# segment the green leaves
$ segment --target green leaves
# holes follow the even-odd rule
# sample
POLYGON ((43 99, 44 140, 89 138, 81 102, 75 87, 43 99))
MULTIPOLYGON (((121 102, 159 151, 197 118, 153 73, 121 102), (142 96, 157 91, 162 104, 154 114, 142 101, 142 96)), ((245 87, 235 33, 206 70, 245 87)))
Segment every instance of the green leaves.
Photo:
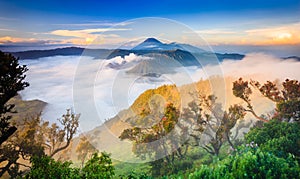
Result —
POLYGON ((245 136, 245 140, 248 142, 254 141, 253 142, 258 144, 262 150, 267 151, 269 151, 280 157, 288 157, 289 153, 290 153, 296 156, 299 161, 300 153, 300 124, 295 122, 294 123, 284 122, 275 119, 272 120, 264 124, 262 128, 252 128, 245 136))
POLYGON ((55 178, 58 179, 73 179, 80 178, 79 175, 79 169, 69 167, 73 163, 69 162, 64 162, 56 161, 50 157, 46 156, 42 157, 32 157, 31 161, 32 165, 30 172, 27 174, 25 178, 32 179, 40 178, 49 179, 55 178))
POLYGON ((81 174, 82 178, 97 179, 103 178, 108 179, 113 177, 114 173, 114 168, 111 160, 109 154, 102 152, 100 156, 97 153, 93 154, 92 158, 88 161, 87 162, 83 168, 82 167, 81 174))
POLYGON ((56 161, 52 158, 47 156, 39 157, 33 157, 31 160, 32 166, 30 172, 24 178, 33 179, 39 178, 48 179, 87 179, 85 178, 92 179, 101 179, 103 178, 108 179, 113 177, 114 173, 114 167, 112 166, 112 162, 110 158, 109 154, 102 152, 100 157, 96 152, 92 157, 81 170, 77 168, 71 168, 71 162, 66 162, 56 161))
MULTIPOLYGON (((276 110, 275 108, 276 113, 270 119, 275 117, 281 120, 286 121, 300 121, 300 85, 299 81, 286 79, 282 84, 282 90, 278 90, 281 88, 274 82, 268 81, 262 85, 258 82, 253 80, 250 82, 251 86, 255 88, 265 97, 276 103, 276 110)), ((241 78, 233 83, 233 94, 237 97, 241 99, 246 102, 247 106, 245 109, 245 111, 252 113, 256 118, 262 121, 267 122, 264 118, 259 117, 255 112, 251 103, 250 96, 252 92, 248 81, 245 81, 241 78)))
POLYGON ((189 179, 208 178, 299 178, 299 174, 300 170, 299 166, 290 156, 286 159, 280 158, 270 153, 262 151, 258 148, 253 148, 242 146, 236 153, 222 161, 221 161, 214 165, 206 166, 208 165, 203 165, 197 170, 189 175, 189 179))

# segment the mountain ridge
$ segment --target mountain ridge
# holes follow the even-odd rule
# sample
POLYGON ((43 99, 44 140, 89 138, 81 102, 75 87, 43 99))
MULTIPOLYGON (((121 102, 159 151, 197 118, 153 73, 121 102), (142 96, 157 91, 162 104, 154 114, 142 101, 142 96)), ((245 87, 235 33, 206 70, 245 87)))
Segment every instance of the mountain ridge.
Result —
MULTIPOLYGON (((205 65, 211 62, 217 60, 212 60, 212 58, 217 59, 221 62, 227 59, 236 60, 240 60, 246 56, 244 54, 234 53, 224 53, 212 52, 206 51, 202 49, 189 44, 184 44, 175 42, 167 43, 163 43, 155 38, 151 37, 146 39, 131 49, 94 49, 78 47, 69 47, 59 48, 44 50, 34 50, 14 52, 8 52, 21 59, 34 59, 53 56, 81 56, 79 55, 90 56, 95 58, 106 59, 110 59, 119 56, 123 58, 131 53, 138 55, 160 54, 167 55, 180 63, 184 66, 196 66, 205 65), (199 65, 199 59, 202 62, 199 65)), ((300 57, 296 56, 290 56, 288 57, 281 57, 282 60, 295 59, 300 62, 300 57)))
POLYGON ((148 38, 142 42, 137 45, 133 48, 130 50, 157 50, 161 51, 168 50, 177 50, 177 49, 190 52, 191 53, 201 53, 208 52, 202 49, 188 44, 184 44, 175 42, 167 43, 163 43, 155 38, 151 37, 152 38, 148 38))

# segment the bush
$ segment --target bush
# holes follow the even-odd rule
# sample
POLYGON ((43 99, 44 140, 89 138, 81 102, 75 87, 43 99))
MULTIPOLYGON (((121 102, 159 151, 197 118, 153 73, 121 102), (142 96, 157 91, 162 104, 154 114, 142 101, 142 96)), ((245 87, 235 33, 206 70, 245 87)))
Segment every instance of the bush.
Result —
POLYGON ((80 178, 79 175, 79 169, 69 167, 73 163, 69 162, 64 162, 56 161, 50 157, 49 156, 45 156, 43 157, 33 157, 31 160, 32 166, 30 171, 31 172, 27 174, 25 178, 32 179, 40 178, 47 179, 71 179, 80 178))
MULTIPOLYGON (((277 157, 274 154, 263 151, 258 148, 245 147, 241 147, 236 153, 223 160, 212 165, 202 165, 199 169, 192 173, 188 177, 189 179, 208 178, 212 179, 217 178, 300 178, 300 169, 298 164, 290 154, 286 159, 277 157)), ((177 176, 178 179, 183 176, 177 176)))
POLYGON ((102 152, 100 156, 99 157, 97 153, 93 154, 92 158, 88 161, 82 169, 81 174, 83 177, 84 178, 94 179, 103 178, 108 179, 113 177, 114 175, 114 168, 111 160, 109 154, 102 152))
POLYGON ((30 172, 24 177, 30 179, 35 179, 39 178, 44 179, 86 179, 86 178, 91 179, 101 179, 103 178, 108 179, 113 177, 114 173, 114 167, 112 166, 112 162, 109 155, 105 153, 101 153, 100 157, 96 152, 89 161, 85 164, 81 171, 79 168, 70 168, 71 162, 66 162, 56 161, 52 158, 48 156, 38 157, 33 157, 31 160, 32 166, 30 172))
POLYGON ((265 123, 261 128, 257 127, 252 128, 245 136, 245 140, 250 143, 253 142, 257 144, 262 150, 271 152, 275 154, 276 156, 285 158, 289 156, 289 153, 295 155, 298 159, 299 163, 300 151, 300 124, 297 122, 292 123, 290 122, 284 122, 274 119, 265 123))

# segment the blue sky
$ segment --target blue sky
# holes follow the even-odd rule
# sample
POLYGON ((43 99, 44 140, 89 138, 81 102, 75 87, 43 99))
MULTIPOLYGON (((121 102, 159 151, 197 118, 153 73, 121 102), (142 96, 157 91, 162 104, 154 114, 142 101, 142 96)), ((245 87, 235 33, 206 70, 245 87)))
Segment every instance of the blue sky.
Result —
MULTIPOLYGON (((92 35, 103 31, 98 30, 108 28, 115 24, 135 18, 150 17, 160 17, 175 20, 188 26, 198 33, 210 44, 214 46, 222 45, 241 46, 292 45, 300 45, 300 0, 288 0, 284 1, 274 0, 269 0, 261 1, 257 0, 247 1, 240 0, 236 1, 205 1, 187 0, 185 1, 173 0, 151 1, 147 0, 132 1, 126 0, 119 1, 113 0, 108 1, 74 0, 53 0, 49 1, 41 0, 0 0, 0 45, 60 45, 86 45, 98 36, 92 35)), ((122 33, 123 37, 121 37, 119 41, 125 40, 126 33, 122 33)), ((107 39, 106 44, 111 40, 107 39)), ((113 40, 115 44, 116 39, 113 40)))

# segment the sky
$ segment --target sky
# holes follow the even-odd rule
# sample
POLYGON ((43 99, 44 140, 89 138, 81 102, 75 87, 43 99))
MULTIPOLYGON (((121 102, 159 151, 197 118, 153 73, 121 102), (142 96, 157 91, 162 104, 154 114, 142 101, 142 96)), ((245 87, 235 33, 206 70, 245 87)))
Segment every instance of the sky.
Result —
MULTIPOLYGON (((288 0, 284 1, 274 0, 268 0, 262 1, 258 0, 246 1, 236 0, 211 1, 187 0, 183 1, 175 0, 154 1, 144 0, 135 1, 131 0, 112 0, 108 1, 90 0, 63 0, 65 1, 55 0, 48 1, 42 0, 0 0, 0 47, 22 47, 26 46, 36 48, 60 46, 86 46, 92 43, 97 44, 101 47, 111 48, 113 45, 120 44, 138 38, 137 30, 126 26, 130 23, 134 23, 134 19, 142 19, 146 17, 155 17, 169 19, 190 28, 193 32, 198 34, 211 46, 222 51, 231 50, 235 50, 246 53, 250 49, 254 47, 264 49, 271 48, 290 51, 291 55, 295 55, 300 46, 300 0, 288 0)), ((200 43, 180 39, 175 34, 173 40, 200 46, 200 43)), ((151 25, 147 28, 139 28, 139 30, 147 31, 151 31, 151 25)), ((161 34, 161 39, 169 39, 161 34)), ((167 27, 161 27, 162 30, 167 27)))

